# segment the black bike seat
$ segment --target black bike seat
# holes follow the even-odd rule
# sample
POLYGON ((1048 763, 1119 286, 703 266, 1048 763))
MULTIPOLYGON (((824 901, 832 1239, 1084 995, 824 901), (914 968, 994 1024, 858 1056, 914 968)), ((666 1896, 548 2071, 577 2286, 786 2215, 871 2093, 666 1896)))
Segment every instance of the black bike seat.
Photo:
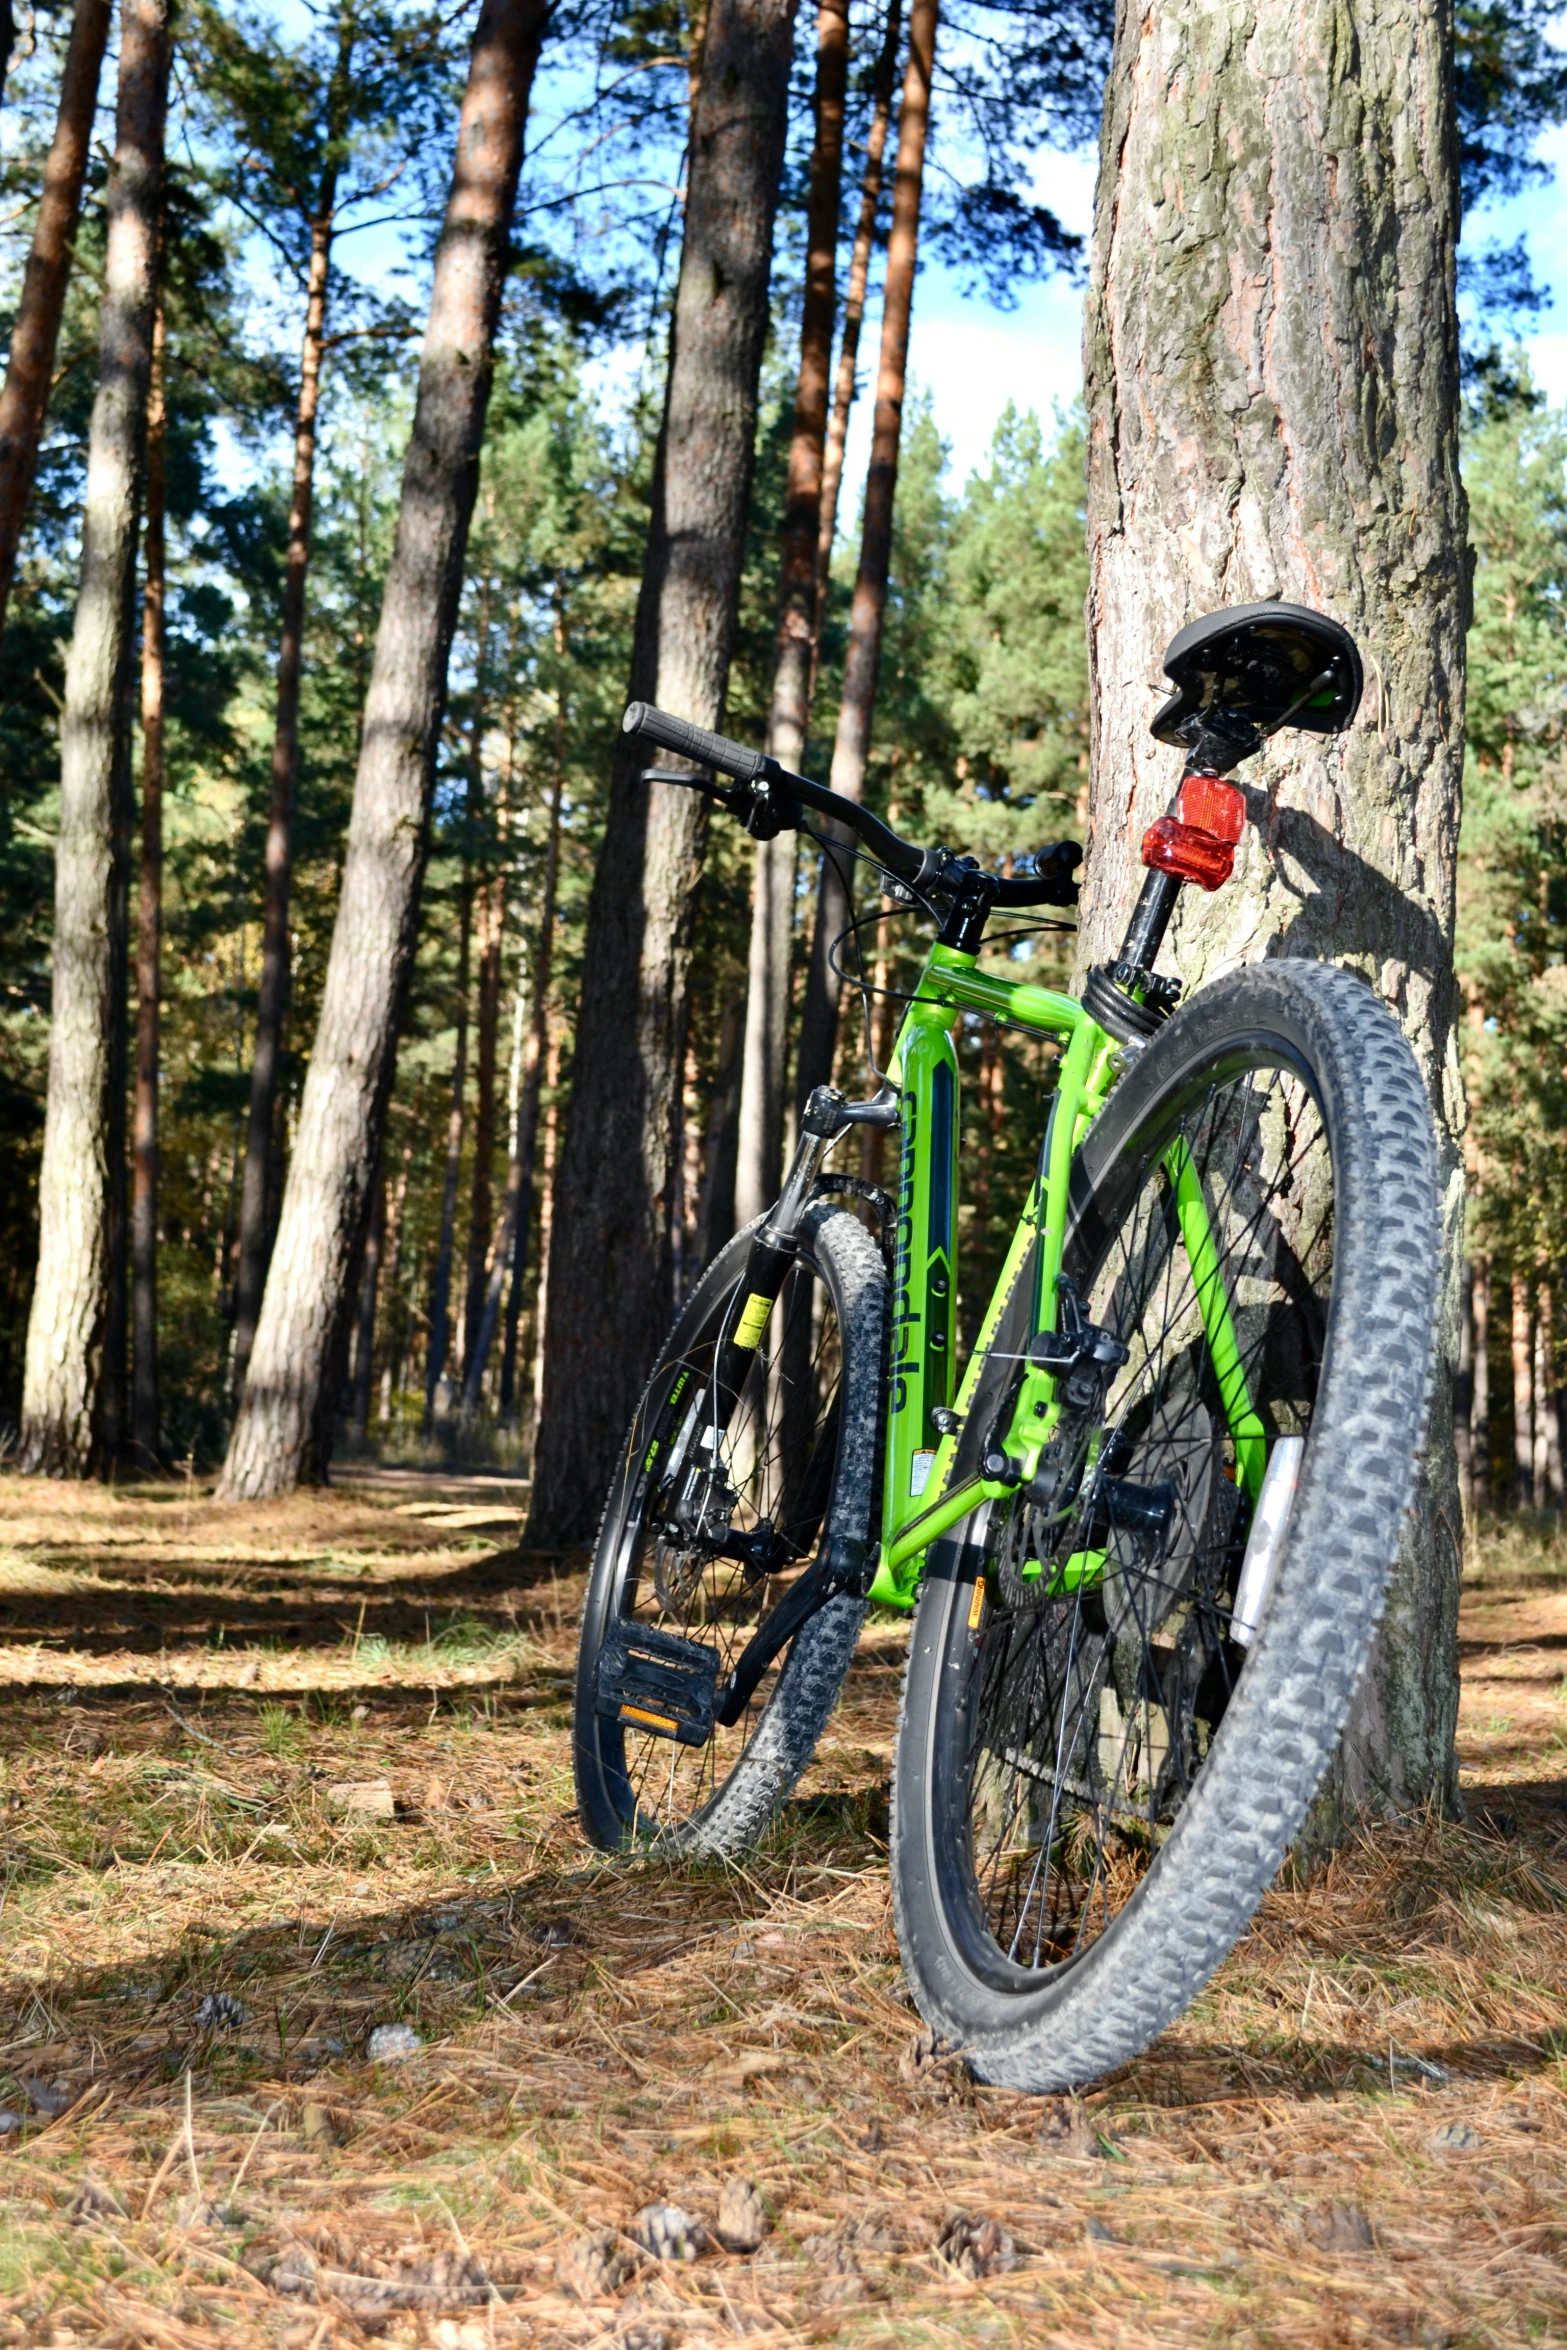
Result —
POLYGON ((1363 689, 1363 664, 1353 639, 1341 623, 1308 608, 1272 601, 1221 609, 1191 622, 1170 641, 1163 666, 1178 690, 1156 713, 1150 729, 1157 740, 1179 746, 1187 741, 1191 721, 1201 713, 1218 709, 1247 719, 1264 735, 1283 723, 1328 735, 1344 731, 1353 720, 1363 689))

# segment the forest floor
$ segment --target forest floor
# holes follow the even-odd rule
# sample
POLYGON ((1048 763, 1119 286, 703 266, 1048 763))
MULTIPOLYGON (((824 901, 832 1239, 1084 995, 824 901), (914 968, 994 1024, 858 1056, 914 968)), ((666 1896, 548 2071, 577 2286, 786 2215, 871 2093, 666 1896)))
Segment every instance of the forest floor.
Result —
POLYGON ((517 1551, 517 1487, 402 1474, 263 1509, 221 1508, 196 1484, 113 1493, 0 1478, 0 1855, 0 2341, 328 2349, 372 2339, 442 2350, 816 2344, 1480 2344, 1567 2342, 1567 1541, 1516 1534, 1489 1544, 1465 1595, 1462 1753, 1469 1819, 1388 1830, 1267 1901, 1254 1929, 1177 2030, 1081 2101, 994 2093, 919 2057, 889 1919, 884 1842, 901 1627, 873 1626, 821 1755, 769 1846, 741 1868, 595 1863, 573 1821, 567 1720, 579 1575, 517 1551), (711 2230, 735 2181, 755 2187, 771 2223, 757 2251, 633 2261, 622 2232, 649 2203, 673 2203, 711 2230), (409 2024, 422 2045, 398 2062, 368 2060, 372 2027, 409 2024))

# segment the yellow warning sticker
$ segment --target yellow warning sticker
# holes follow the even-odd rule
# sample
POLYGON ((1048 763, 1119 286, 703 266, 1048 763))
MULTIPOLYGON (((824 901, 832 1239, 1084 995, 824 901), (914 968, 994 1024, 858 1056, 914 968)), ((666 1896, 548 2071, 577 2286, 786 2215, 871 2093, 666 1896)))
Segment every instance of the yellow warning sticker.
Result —
POLYGON ((753 1293, 748 1296, 733 1332, 733 1342, 741 1348, 752 1349, 757 1347, 766 1327, 773 1301, 764 1294, 753 1293))
POLYGON ((986 1596, 986 1586, 984 1576, 976 1577, 968 1617, 968 1629, 973 1632, 978 1630, 984 1611, 986 1596))

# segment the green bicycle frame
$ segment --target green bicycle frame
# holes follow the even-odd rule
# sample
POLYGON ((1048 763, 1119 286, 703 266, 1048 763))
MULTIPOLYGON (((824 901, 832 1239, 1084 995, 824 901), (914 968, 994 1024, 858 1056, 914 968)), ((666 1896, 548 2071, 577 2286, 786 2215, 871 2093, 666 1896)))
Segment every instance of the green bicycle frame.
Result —
MULTIPOLYGON (((960 1422, 971 1403, 980 1371, 1027 1253, 1039 1241, 1032 1307, 1035 1333, 1055 1328, 1073 1157, 1118 1075, 1120 1047, 1073 996, 978 970, 974 955, 936 944, 905 1016, 888 1075, 901 1092, 901 1140, 880 1561, 870 1597, 903 1610, 913 1608, 928 1545, 980 1506, 1014 1489, 980 1476, 951 1486, 957 1434, 940 1431, 954 1406, 959 1114, 958 1063, 951 1030, 961 1012, 974 1011, 1065 1044, 1050 1116, 1043 1171, 1025 1204, 955 1400, 960 1422)), ((1202 1187, 1183 1142, 1175 1142, 1164 1157, 1175 1191, 1177 1221, 1232 1438, 1241 1488, 1255 1503, 1265 1467, 1265 1434, 1252 1404, 1202 1187)), ((1022 1373, 1005 1447, 1027 1482, 1057 1421, 1056 1378, 1030 1365, 1022 1373)))

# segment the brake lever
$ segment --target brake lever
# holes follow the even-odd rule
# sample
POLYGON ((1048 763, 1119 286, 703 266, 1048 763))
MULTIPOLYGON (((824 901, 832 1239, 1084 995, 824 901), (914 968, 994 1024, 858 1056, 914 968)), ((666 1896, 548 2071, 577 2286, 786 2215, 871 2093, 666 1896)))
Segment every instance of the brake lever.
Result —
POLYGON ((662 783, 694 789, 714 799, 733 812, 742 813, 749 807, 751 795, 749 787, 739 784, 729 787, 722 786, 712 777, 688 769, 672 770, 649 768, 640 771, 639 780, 645 783, 662 783))
POLYGON ((716 780, 688 769, 670 770, 651 768, 640 771, 640 780, 647 783, 666 783, 699 790, 739 817, 750 835, 759 842, 775 838, 781 831, 800 828, 801 816, 798 804, 785 793, 774 793, 766 783, 737 783, 729 787, 719 785, 716 780))

